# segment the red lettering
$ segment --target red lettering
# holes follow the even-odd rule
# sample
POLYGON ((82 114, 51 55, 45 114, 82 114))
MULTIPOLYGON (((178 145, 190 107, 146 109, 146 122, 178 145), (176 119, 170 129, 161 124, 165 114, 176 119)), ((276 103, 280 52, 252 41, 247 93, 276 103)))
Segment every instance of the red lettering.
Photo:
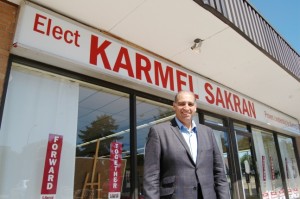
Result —
POLYGON ((49 18, 48 22, 46 34, 48 37, 50 35, 51 29, 52 20, 50 19, 49 18))
POLYGON ((247 103, 245 99, 243 99, 243 114, 247 113, 248 116, 250 116, 249 109, 248 111, 247 103))
POLYGON ((209 95, 205 97, 206 101, 210 104, 214 104, 214 100, 215 101, 213 93, 211 91, 213 88, 211 84, 207 83, 205 83, 204 86, 204 88, 206 92, 206 93, 209 95))
POLYGON ((240 106, 240 100, 238 96, 234 94, 233 95, 235 110, 235 111, 241 113, 242 115, 242 112, 240 106))
POLYGON ((66 30, 64 36, 64 38, 65 42, 70 44, 74 41, 71 39, 68 39, 68 35, 70 35, 72 39, 73 36, 73 34, 70 30, 66 30))
POLYGON ((97 58, 100 53, 102 59, 103 65, 106 69, 111 70, 110 64, 105 51, 107 47, 111 44, 111 42, 106 40, 99 46, 98 45, 98 37, 94 35, 91 35, 91 39, 90 56, 90 64, 97 65, 97 58))
POLYGON ((149 72, 151 69, 151 65, 150 61, 146 56, 136 53, 136 78, 141 80, 142 79, 141 74, 143 70, 145 76, 148 83, 152 84, 152 82, 149 72), (142 64, 142 60, 145 64, 143 66, 142 64))
POLYGON ((73 33, 72 31, 68 30, 64 31, 62 27, 58 26, 54 26, 52 29, 52 19, 51 19, 39 14, 36 14, 35 20, 34 22, 33 31, 50 36, 50 35, 54 37, 53 38, 57 40, 62 40, 60 39, 64 38, 64 41, 68 44, 72 44, 74 40, 74 42, 75 46, 79 47, 80 46, 78 42, 78 40, 80 36, 79 32, 77 30, 73 33), (45 31, 44 29, 43 31, 42 27, 46 28, 44 27, 47 26, 45 31))
POLYGON ((133 72, 132 67, 129 56, 128 51, 126 48, 122 47, 121 47, 116 61, 114 67, 113 71, 118 72, 119 72, 120 68, 122 68, 126 70, 127 70, 127 72, 130 77, 134 77, 134 73, 133 72), (122 62, 122 61, 124 57, 125 63, 122 62))
POLYGON ((214 90, 213 86, 209 83, 205 83, 204 85, 204 89, 205 89, 207 95, 205 97, 206 101, 210 104, 214 104, 217 106, 222 105, 222 107, 236 112, 245 115, 247 114, 247 116, 256 118, 255 108, 253 102, 247 101, 247 99, 241 98, 237 95, 230 93, 229 91, 223 90, 219 87, 216 87, 216 90, 214 94, 214 90))
POLYGON ((218 107, 220 102, 221 103, 223 108, 225 108, 225 104, 224 103, 221 91, 219 87, 217 87, 216 96, 216 104, 218 107))
POLYGON ((63 32, 63 31, 61 27, 57 26, 55 26, 52 31, 53 37, 58 40, 59 40, 63 37, 61 36, 63 32))
POLYGON ((174 81, 173 72, 173 68, 167 66, 165 70, 165 76, 164 74, 161 63, 157 61, 154 61, 155 80, 155 85, 159 86, 160 85, 159 80, 161 80, 163 89, 164 88, 167 88, 168 81, 170 85, 170 90, 174 91, 174 81))
POLYGON ((37 13, 35 18, 33 30, 42 34, 45 34, 45 32, 39 29, 39 26, 45 26, 45 24, 41 22, 40 23, 40 18, 44 19, 48 19, 47 18, 39 14, 38 15, 37 13))
POLYGON ((182 86, 186 86, 186 82, 182 80, 182 77, 187 77, 187 74, 181 71, 177 70, 176 71, 177 84, 177 88, 179 92, 180 91, 182 90, 182 86))
POLYGON ((226 90, 224 91, 225 97, 226 107, 227 109, 231 109, 232 111, 236 111, 235 110, 231 102, 231 94, 229 91, 228 94, 226 90))
POLYGON ((249 100, 248 102, 248 105, 251 117, 252 117, 256 118, 256 114, 254 105, 253 101, 252 104, 249 100))
POLYGON ((74 33, 75 39, 75 46, 80 47, 79 42, 78 44, 80 35, 78 30, 77 29, 74 33))

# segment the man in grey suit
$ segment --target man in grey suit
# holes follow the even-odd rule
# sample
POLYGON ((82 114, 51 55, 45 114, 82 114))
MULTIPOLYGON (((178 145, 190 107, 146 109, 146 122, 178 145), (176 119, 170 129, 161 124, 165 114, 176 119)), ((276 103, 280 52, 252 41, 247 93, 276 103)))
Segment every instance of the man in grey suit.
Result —
POLYGON ((206 126, 199 124, 192 119, 197 109, 195 96, 192 92, 186 91, 181 91, 175 96, 175 100, 173 106, 176 116, 175 118, 168 122, 158 124, 150 128, 147 142, 145 147, 144 172, 144 191, 145 199, 158 199, 162 198, 181 199, 229 199, 229 188, 224 169, 222 157, 216 142, 212 129, 206 126))

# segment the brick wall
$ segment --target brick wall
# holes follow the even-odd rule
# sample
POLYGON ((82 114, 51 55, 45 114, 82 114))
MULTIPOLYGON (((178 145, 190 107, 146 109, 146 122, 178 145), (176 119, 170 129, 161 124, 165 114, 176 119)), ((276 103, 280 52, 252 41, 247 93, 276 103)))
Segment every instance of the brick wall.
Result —
POLYGON ((18 6, 15 5, 2 0, 0 0, 0 101, 2 97, 3 87, 3 83, 4 83, 7 66, 7 62, 8 60, 10 47, 11 47, 14 34, 15 30, 16 22, 17 18, 18 6))

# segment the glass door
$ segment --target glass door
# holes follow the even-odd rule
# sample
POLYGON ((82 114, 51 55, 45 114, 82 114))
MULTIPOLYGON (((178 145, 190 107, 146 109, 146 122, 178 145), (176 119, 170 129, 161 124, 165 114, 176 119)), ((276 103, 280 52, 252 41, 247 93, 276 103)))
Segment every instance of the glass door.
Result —
POLYGON ((236 138, 238 150, 239 165, 240 167, 242 186, 243 192, 241 198, 250 199, 255 199, 260 198, 258 187, 256 179, 257 179, 255 165, 254 155, 253 151, 251 147, 251 136, 250 134, 240 133, 236 130, 236 138))
POLYGON ((228 130, 224 123, 224 119, 222 118, 218 118, 214 116, 206 115, 204 115, 204 124, 212 128, 217 142, 218 146, 223 158, 223 163, 226 176, 229 185, 230 191, 230 195, 233 196, 233 189, 231 176, 233 172, 232 171, 232 167, 231 162, 230 160, 232 155, 231 155, 229 151, 230 149, 230 144, 228 130))
POLYGON ((256 162, 259 178, 261 194, 263 198, 272 198, 285 199, 285 192, 282 180, 282 174, 280 170, 280 165, 274 137, 272 133, 267 131, 256 128, 252 128, 253 142, 256 144, 254 144, 257 163, 256 162))
POLYGON ((299 172, 297 164, 296 156, 293 142, 292 138, 284 136, 279 135, 278 138, 279 147, 280 149, 281 159, 284 169, 285 179, 287 187, 289 199, 299 199, 300 197, 300 179, 299 172))

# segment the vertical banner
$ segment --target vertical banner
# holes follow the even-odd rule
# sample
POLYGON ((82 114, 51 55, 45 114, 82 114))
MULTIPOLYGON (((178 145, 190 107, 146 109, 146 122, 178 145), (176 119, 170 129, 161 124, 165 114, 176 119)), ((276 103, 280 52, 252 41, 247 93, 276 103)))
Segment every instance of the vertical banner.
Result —
POLYGON ((271 155, 270 157, 270 161, 269 159, 270 163, 271 177, 272 180, 275 180, 275 172, 274 168, 273 159, 271 155))
POLYGON ((288 179, 291 177, 289 175, 288 162, 287 158, 285 158, 285 162, 286 172, 286 178, 288 179))
POLYGON ((262 198, 264 199, 268 199, 270 198, 269 193, 267 189, 266 180, 266 172, 265 161, 265 157, 266 156, 262 155, 262 176, 263 180, 262 178, 264 184, 263 186, 265 187, 265 191, 266 192, 262 193, 262 198))
POLYGON ((279 195, 279 192, 277 192, 275 184, 275 173, 273 160, 272 156, 269 156, 270 168, 271 173, 272 187, 271 195, 271 199, 278 199, 279 195))
POLYGON ((263 181, 266 181, 266 174, 265 161, 265 156, 262 156, 262 169, 263 181))
POLYGON ((63 136, 54 134, 49 134, 48 142, 45 160, 43 177, 41 191, 41 199, 55 199, 57 187, 59 169, 61 153, 63 141, 63 136))
POLYGON ((118 142, 112 142, 110 146, 110 160, 109 179, 109 191, 108 198, 111 199, 120 199, 121 193, 121 169, 122 149, 122 143, 118 142))

